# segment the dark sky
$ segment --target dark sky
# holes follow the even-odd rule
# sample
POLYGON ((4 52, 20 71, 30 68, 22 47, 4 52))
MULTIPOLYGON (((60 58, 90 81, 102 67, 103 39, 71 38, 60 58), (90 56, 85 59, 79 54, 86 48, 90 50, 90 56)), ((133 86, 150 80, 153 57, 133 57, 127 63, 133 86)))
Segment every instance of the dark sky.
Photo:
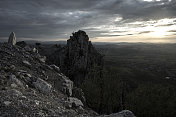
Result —
POLYGON ((0 39, 4 39, 7 38, 10 32, 14 31, 17 35, 17 39, 22 40, 33 40, 50 41, 57 40, 68 39, 72 32, 80 29, 85 30, 88 34, 92 41, 124 42, 176 42, 176 0, 0 0, 0 39))

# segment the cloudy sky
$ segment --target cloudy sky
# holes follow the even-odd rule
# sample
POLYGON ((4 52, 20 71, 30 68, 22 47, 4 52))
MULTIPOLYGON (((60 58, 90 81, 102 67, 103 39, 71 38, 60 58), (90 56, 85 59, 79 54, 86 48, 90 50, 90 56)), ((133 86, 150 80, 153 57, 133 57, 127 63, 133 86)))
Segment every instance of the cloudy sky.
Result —
POLYGON ((72 32, 77 31, 80 29, 86 31, 89 36, 91 41, 98 42, 160 42, 158 43, 167 42, 176 42, 176 0, 0 0, 0 39, 2 40, 8 38, 9 33, 13 31, 15 32, 18 40, 38 40, 45 41, 64 40, 68 39, 72 32))

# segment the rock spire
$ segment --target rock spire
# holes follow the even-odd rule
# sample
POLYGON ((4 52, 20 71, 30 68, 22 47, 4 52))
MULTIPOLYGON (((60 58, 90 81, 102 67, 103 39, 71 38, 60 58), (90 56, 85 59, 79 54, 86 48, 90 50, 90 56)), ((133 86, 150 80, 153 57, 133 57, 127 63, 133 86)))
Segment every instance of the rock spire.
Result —
POLYGON ((9 37, 8 42, 9 44, 14 45, 16 44, 16 37, 14 32, 12 32, 9 37))

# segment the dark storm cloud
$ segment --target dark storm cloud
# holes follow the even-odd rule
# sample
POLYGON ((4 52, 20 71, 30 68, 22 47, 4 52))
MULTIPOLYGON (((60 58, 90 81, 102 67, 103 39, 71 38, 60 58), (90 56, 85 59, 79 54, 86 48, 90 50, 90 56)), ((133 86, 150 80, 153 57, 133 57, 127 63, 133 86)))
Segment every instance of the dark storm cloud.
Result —
POLYGON ((170 24, 158 25, 155 27, 160 27, 167 26, 165 27, 175 25, 175 23, 172 23, 170 24))
POLYGON ((16 32, 18 36, 22 37, 33 38, 37 37, 40 38, 46 38, 50 37, 53 38, 57 38, 57 34, 60 38, 65 37, 64 34, 74 30, 76 28, 77 30, 78 28, 84 25, 80 25, 80 23, 84 24, 84 18, 91 17, 90 14, 88 14, 84 12, 78 11, 81 10, 86 10, 88 6, 96 3, 96 0, 95 0, 91 2, 87 1, 85 2, 81 2, 81 0, 74 0, 74 2, 71 0, 70 1, 66 0, 49 0, 51 1, 45 0, 15 0, 1 0, 0 3, 0 36, 6 36, 10 33, 8 32, 14 31, 16 32), (74 10, 74 14, 69 14, 69 12, 73 12, 74 10))
POLYGON ((176 30, 169 30, 171 31, 167 31, 170 32, 176 32, 176 30))
POLYGON ((121 14, 124 19, 137 19, 135 18, 144 19, 158 19, 168 17, 172 17, 176 14, 175 9, 176 11, 176 1, 174 0, 171 1, 167 0, 162 0, 158 1, 148 2, 141 0, 115 0, 110 3, 106 5, 102 6, 101 5, 98 9, 102 12, 105 12, 111 14, 121 14), (109 6, 110 5, 112 6, 109 6))
POLYGON ((138 34, 144 34, 154 32, 152 31, 143 31, 138 34))
POLYGON ((33 38, 42 39, 65 38, 65 39, 69 38, 69 34, 74 31, 81 29, 86 29, 93 37, 102 36, 101 33, 108 33, 105 25, 124 26, 125 23, 129 23, 138 20, 147 21, 152 19, 171 18, 176 15, 176 0, 168 1, 170 0, 165 0, 149 2, 141 0, 0 0, 0 37, 6 37, 12 31, 16 32, 17 36, 21 38, 33 38), (119 17, 120 19, 115 19, 119 17), (94 28, 94 30, 90 30, 94 28))

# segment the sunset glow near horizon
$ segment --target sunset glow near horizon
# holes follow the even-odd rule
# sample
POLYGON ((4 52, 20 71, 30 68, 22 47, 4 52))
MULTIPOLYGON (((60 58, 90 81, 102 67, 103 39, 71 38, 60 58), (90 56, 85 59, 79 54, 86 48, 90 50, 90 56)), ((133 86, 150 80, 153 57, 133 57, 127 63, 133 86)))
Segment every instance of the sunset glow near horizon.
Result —
POLYGON ((49 1, 45 0, 37 0, 39 1, 31 0, 7 0, 9 1, 3 0, 0 3, 0 39, 6 39, 10 32, 14 31, 16 33, 18 40, 31 40, 48 41, 52 41, 67 40, 73 31, 84 30, 89 36, 91 41, 96 42, 138 42, 161 43, 176 43, 176 0, 107 0, 71 0, 58 0, 60 1, 53 0, 49 1))
POLYGON ((94 38, 96 39, 94 40, 105 42, 103 41, 107 39, 113 42, 138 42, 163 43, 175 43, 176 41, 176 40, 173 39, 175 38, 176 26, 174 22, 176 19, 176 18, 170 18, 172 19, 164 18, 166 19, 154 20, 145 22, 141 21, 132 22, 127 24, 126 23, 127 27, 114 27, 110 25, 107 25, 107 28, 100 27, 99 26, 97 30, 109 30, 109 33, 100 33, 103 35, 108 37, 104 38, 103 36, 101 37, 94 38), (115 31, 123 31, 119 33, 119 32, 115 33, 117 32, 115 31), (138 27, 135 26, 138 25, 138 27), (175 25, 170 25, 173 24, 175 25), (131 39, 133 40, 130 40, 131 39))

